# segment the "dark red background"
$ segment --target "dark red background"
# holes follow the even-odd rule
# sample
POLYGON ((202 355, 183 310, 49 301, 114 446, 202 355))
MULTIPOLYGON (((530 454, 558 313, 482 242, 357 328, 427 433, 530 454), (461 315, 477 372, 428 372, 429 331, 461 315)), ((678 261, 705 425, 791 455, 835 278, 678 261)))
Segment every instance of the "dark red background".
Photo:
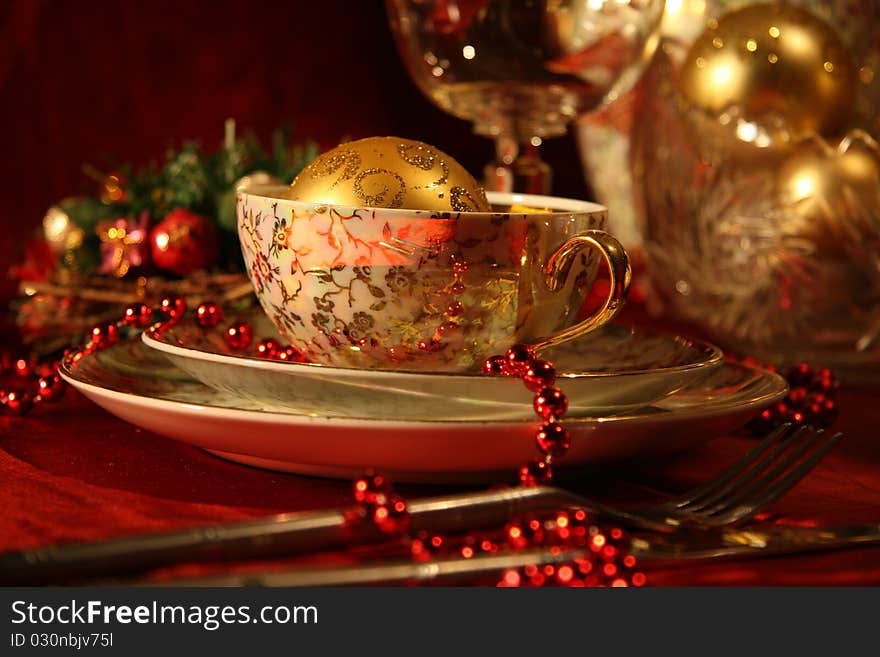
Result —
MULTIPOLYGON (((329 148, 342 138, 389 134, 424 140, 452 154, 477 175, 494 152, 489 141, 472 135, 469 124, 445 115, 423 98, 408 78, 395 49, 382 2, 375 0, 211 1, 164 0, 121 2, 114 0, 0 0, 0 122, 3 146, 0 161, 0 271, 5 272, 50 205, 67 195, 96 190, 80 169, 85 162, 104 168, 114 160, 138 164, 161 158, 165 148, 192 137, 211 150, 222 140, 224 119, 234 117, 241 129, 251 127, 265 140, 279 124, 292 123, 301 138, 313 138, 329 148)), ((585 197, 586 188, 573 138, 548 141, 544 156, 557 170, 556 193, 585 197)), ((0 275, 0 302, 12 295, 12 284, 0 275)))

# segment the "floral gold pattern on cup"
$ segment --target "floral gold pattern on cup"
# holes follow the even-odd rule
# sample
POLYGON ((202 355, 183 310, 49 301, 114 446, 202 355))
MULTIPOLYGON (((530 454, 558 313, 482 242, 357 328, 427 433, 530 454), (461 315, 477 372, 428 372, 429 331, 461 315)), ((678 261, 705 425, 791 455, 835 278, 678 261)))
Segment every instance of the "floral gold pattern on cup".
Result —
MULTIPOLYGON (((545 197, 517 197, 515 201, 536 207, 556 207, 557 212, 526 212, 460 213, 318 205, 283 199, 284 187, 254 187, 238 192, 238 228, 245 263, 262 307, 286 338, 315 362, 349 367, 428 369, 451 372, 478 369, 487 356, 505 349, 514 342, 553 343, 560 332, 571 331, 596 272, 599 253, 615 261, 620 272, 627 260, 615 240, 601 231, 607 214, 602 206, 545 197), (586 235, 602 244, 579 244, 586 235), (552 272, 546 269, 555 257, 561 262, 552 272)), ((608 298, 612 315, 625 295, 629 269, 608 298)), ((512 205, 514 196, 492 194, 489 199, 497 205, 512 205)), ((596 326, 608 319, 604 316, 594 321, 596 326)))

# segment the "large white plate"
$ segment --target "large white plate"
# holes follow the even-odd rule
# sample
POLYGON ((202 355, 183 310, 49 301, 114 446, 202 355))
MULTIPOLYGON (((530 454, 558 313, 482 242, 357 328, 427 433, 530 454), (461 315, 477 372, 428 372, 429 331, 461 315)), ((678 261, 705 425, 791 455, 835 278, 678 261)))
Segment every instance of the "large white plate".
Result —
MULTIPOLYGON (((218 391, 247 399, 263 409, 314 415, 380 419, 419 419, 435 414, 439 398, 447 418, 461 420, 518 419, 531 414, 532 398, 517 379, 478 374, 457 374, 355 369, 265 360, 230 350, 219 331, 202 329, 190 318, 173 325, 149 330, 142 335, 146 345, 165 354, 179 368, 218 391)), ((721 351, 712 345, 683 337, 638 332, 623 326, 610 326, 541 354, 556 365, 559 385, 569 398, 569 417, 617 414, 652 403, 706 377, 724 361, 721 351)), ((276 330, 261 313, 249 317, 258 336, 278 336, 276 330)))
MULTIPOLYGON (((140 427, 242 463, 303 474, 351 478, 371 468, 384 471, 399 481, 451 482, 456 481, 510 481, 516 468, 535 455, 535 419, 458 421, 439 419, 447 417, 441 403, 429 417, 413 421, 323 417, 262 411, 250 402, 205 386, 171 365, 157 352, 149 350, 139 342, 127 342, 74 361, 69 357, 62 362, 60 374, 81 392, 112 413, 140 427)), ((786 382, 776 374, 742 365, 724 364, 699 385, 673 395, 654 405, 620 416, 571 419, 565 422, 572 435, 572 447, 563 464, 569 466, 610 462, 684 450, 744 424, 759 409, 781 398, 787 390, 786 382)))

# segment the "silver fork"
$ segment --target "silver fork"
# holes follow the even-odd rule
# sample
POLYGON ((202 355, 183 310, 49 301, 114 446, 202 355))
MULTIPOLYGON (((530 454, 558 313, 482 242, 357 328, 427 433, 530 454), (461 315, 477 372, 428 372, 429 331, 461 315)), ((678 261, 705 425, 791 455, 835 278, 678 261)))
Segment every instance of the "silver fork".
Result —
MULTIPOLYGON (((706 484, 663 503, 636 509, 615 509, 568 491, 554 487, 514 488, 410 500, 408 504, 413 531, 453 533, 498 526, 519 514, 578 507, 592 514, 598 522, 609 522, 636 529, 670 533, 682 527, 710 527, 742 521, 782 495, 800 481, 843 436, 805 428, 793 430, 787 424, 772 432, 749 452, 706 484)), ((87 577, 136 573, 166 565, 196 561, 230 561, 289 556, 298 552, 340 549, 387 539, 369 523, 351 521, 359 516, 357 507, 278 515, 251 521, 0 554, 0 585, 49 583, 87 577)))
POLYGON ((841 433, 829 434, 823 430, 810 427, 793 428, 789 425, 783 425, 772 432, 740 459, 706 484, 655 506, 639 509, 638 514, 673 527, 685 524, 706 527, 721 527, 744 521, 785 494, 810 472, 843 437, 841 433))

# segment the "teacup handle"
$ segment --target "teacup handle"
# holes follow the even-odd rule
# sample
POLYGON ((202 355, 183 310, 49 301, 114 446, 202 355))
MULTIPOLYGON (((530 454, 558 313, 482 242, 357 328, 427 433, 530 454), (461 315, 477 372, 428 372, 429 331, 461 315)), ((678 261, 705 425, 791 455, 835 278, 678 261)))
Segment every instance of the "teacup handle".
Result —
POLYGON ((583 335, 603 325, 612 319, 622 308, 631 283, 632 274, 628 255, 618 240, 609 233, 599 230, 588 230, 569 239, 558 248, 548 259, 543 271, 547 287, 554 292, 562 288, 566 282, 574 260, 584 249, 595 248, 600 252, 608 267, 610 278, 609 293, 603 305, 594 313, 573 326, 535 342, 531 346, 537 350, 557 345, 583 335))

